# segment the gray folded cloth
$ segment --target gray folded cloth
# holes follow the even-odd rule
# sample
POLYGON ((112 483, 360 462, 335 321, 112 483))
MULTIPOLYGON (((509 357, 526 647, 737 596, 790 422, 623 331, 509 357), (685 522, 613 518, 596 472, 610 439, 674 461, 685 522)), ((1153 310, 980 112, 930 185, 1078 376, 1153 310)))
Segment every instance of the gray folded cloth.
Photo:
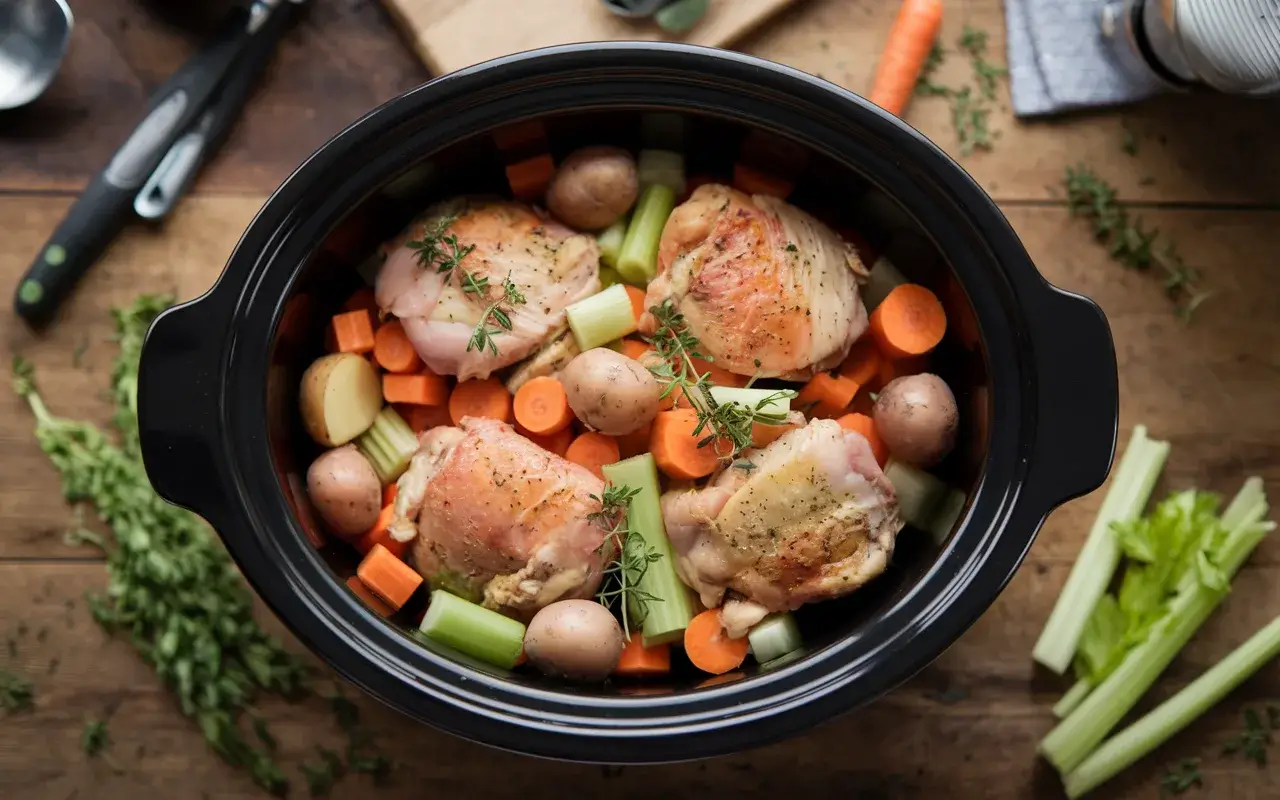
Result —
POLYGON ((1127 73, 1111 53, 1101 34, 1099 20, 1107 0, 1005 0, 1008 58, 1013 111, 1019 117, 1030 117, 1083 108, 1113 105, 1136 101, 1159 93, 1164 88, 1155 79, 1127 73))

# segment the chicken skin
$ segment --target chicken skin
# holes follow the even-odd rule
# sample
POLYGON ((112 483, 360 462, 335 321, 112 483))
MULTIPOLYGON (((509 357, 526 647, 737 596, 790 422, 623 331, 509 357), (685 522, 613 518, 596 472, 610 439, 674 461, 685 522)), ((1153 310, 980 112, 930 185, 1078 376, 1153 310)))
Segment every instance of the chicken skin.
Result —
POLYGON ((587 470, 537 446, 500 421, 466 417, 458 427, 436 427, 423 434, 408 471, 400 479, 390 534, 399 541, 412 541, 413 564, 433 588, 443 589, 526 622, 545 605, 560 599, 591 598, 600 583, 609 548, 601 548, 607 532, 587 516, 600 510, 604 483, 587 470))
MULTIPOLYGON (((858 293, 857 278, 868 274, 853 248, 817 219, 775 197, 746 194, 723 185, 709 184, 701 186, 668 217, 659 245, 657 277, 647 286, 646 309, 670 300, 685 318, 690 332, 701 342, 700 350, 713 356, 715 365, 737 374, 803 380, 839 364, 867 325, 867 313, 858 293)), ((657 325, 652 313, 641 318, 641 330, 651 334, 657 325)))
POLYGON ((894 489, 879 468, 866 438, 829 420, 813 420, 805 427, 789 431, 764 449, 745 451, 744 457, 756 466, 752 470, 725 469, 701 490, 669 490, 662 498, 663 517, 676 557, 677 572, 709 608, 718 607, 729 589, 770 612, 796 609, 803 604, 846 595, 884 571, 902 525, 894 489))
POLYGON ((578 234, 558 222, 538 215, 528 206, 515 202, 466 198, 452 201, 430 209, 384 247, 387 257, 376 279, 375 298, 382 312, 399 318, 410 341, 427 367, 438 374, 456 375, 459 380, 487 377, 494 371, 524 359, 565 323, 565 307, 601 289, 598 273, 599 250, 593 235, 578 234), (511 331, 500 330, 491 318, 486 323, 497 351, 469 346, 474 330, 489 306, 503 297, 503 281, 510 279, 526 302, 501 304, 511 321, 511 331), (423 264, 422 249, 411 244, 423 241, 442 219, 454 218, 440 236, 438 251, 431 264, 423 264), (467 274, 477 281, 487 280, 487 287, 481 292, 465 291, 467 274), (438 268, 456 253, 465 253, 455 267, 442 274, 438 268), (448 238, 456 235, 456 249, 448 238))

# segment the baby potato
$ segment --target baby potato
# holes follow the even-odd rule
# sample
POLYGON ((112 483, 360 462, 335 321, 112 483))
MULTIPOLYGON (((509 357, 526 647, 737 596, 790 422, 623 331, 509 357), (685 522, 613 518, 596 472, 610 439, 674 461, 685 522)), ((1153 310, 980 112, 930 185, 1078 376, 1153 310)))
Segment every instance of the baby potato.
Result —
POLYGON ((584 230, 600 230, 613 223, 629 210, 636 199, 639 188, 636 164, 630 153, 620 148, 608 146, 583 147, 570 154, 555 172, 546 194, 547 206, 554 216, 572 227, 584 230))
POLYGON ((564 369, 560 375, 569 405, 579 420, 594 430, 613 436, 624 435, 642 429, 652 421, 659 410, 662 387, 650 372, 638 362, 610 349, 601 347, 589 350, 575 357, 564 369))
POLYGON ((926 373, 897 378, 886 385, 877 397, 873 410, 873 418, 877 432, 893 457, 914 466, 927 468, 940 462, 951 450, 955 442, 958 424, 958 409, 954 395, 945 382, 937 375, 926 373))
POLYGON ((529 661, 545 675, 583 680, 602 680, 608 677, 617 665, 625 644, 623 631, 611 612, 599 603, 581 598, 554 602, 539 610, 528 625, 524 639, 524 650, 529 661))
POLYGON ((319 358, 308 367, 302 378, 300 390, 300 408, 304 425, 308 433, 318 444, 329 447, 341 445, 351 441, 370 427, 383 405, 381 383, 375 370, 366 358, 352 353, 336 353, 319 358))
POLYGON ((324 453, 313 462, 307 472, 307 491, 312 503, 332 532, 342 539, 352 539, 370 530, 375 524, 381 507, 382 485, 370 463, 351 443, 324 453))

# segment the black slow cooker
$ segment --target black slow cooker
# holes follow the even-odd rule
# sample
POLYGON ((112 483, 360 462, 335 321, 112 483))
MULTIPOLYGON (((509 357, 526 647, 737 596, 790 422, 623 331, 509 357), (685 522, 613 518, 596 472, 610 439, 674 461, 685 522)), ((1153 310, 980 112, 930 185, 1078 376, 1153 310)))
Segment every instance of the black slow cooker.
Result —
POLYGON ((145 466, 159 494, 208 518, 255 589, 305 644, 363 690, 422 722, 501 748, 556 758, 615 763, 671 761, 726 753, 786 737, 878 697, 937 657, 983 613, 1014 574, 1050 509, 1102 484, 1115 450, 1118 396, 1116 360, 1106 320, 1094 303, 1046 284, 995 204, 961 168, 916 131, 859 97, 811 75, 744 55, 665 43, 612 43, 559 47, 499 59, 438 78, 381 106, 331 140, 288 178, 257 215, 210 293, 160 315, 146 339, 139 384, 139 417, 145 466), (939 474, 967 494, 964 511, 945 537, 906 529, 888 573, 850 597, 805 607, 797 615, 808 650, 802 656, 774 669, 749 668, 713 679, 678 672, 662 682, 573 685, 474 663, 411 638, 412 620, 384 621, 370 612, 342 585, 358 558, 345 544, 326 544, 311 517, 303 488, 306 465, 316 453, 297 420, 297 385, 304 367, 322 352, 323 324, 358 283, 359 262, 431 200, 454 194, 504 189, 503 153, 534 120, 556 159, 583 144, 679 147, 691 172, 728 175, 745 142, 764 142, 796 164, 794 203, 860 238, 864 251, 888 251, 909 279, 931 286, 945 303, 950 327, 931 367, 954 387, 962 408, 960 443, 939 474))

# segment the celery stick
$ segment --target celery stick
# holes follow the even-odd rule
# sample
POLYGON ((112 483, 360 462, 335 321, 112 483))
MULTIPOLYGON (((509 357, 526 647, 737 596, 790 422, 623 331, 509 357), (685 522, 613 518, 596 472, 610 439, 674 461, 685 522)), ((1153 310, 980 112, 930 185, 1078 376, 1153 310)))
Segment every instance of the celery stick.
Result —
POLYGON ((967 497, 965 493, 955 489, 948 489, 945 494, 937 504, 931 514, 929 523, 922 527, 931 534, 935 542, 942 543, 951 533, 963 512, 967 497))
POLYGON ((630 221, 615 267, 624 280, 631 284, 643 287, 656 275, 658 245, 664 226, 674 207, 676 195, 670 187, 660 184, 655 184, 644 189, 630 221))
POLYGON ((1086 678, 1081 678, 1069 689, 1052 709, 1053 714, 1059 719, 1063 719, 1072 713, 1094 688, 1092 681, 1086 678))
MULTIPOLYGON (((1113 727, 1134 705, 1222 600, 1226 592, 1210 589, 1198 581, 1183 586, 1173 598, 1165 615, 1153 624, 1145 639, 1126 654, 1121 664, 1042 740, 1038 749, 1064 775, 1077 768, 1113 727)), ((1274 524, 1260 522, 1267 512, 1266 502, 1255 505, 1252 511, 1238 513, 1241 521, 1216 550, 1212 559, 1229 581, 1274 524)))
POLYGON ((749 631, 748 638, 753 656, 759 664, 764 664, 799 649, 803 644, 799 630, 792 615, 786 612, 768 616, 749 631))
POLYGON ((404 472, 418 447, 417 437, 392 406, 385 406, 379 413, 371 427, 357 438, 356 443, 358 448, 369 460, 380 480, 385 485, 397 480, 404 472))
POLYGON ((1120 550, 1110 527, 1113 522, 1133 519, 1142 513, 1169 452, 1169 443, 1148 439, 1145 426, 1137 425, 1089 534, 1032 654, 1035 660, 1057 673, 1062 674, 1071 662, 1086 622, 1099 598, 1104 594, 1119 562, 1120 550))
MULTIPOLYGON (((627 228, 627 221, 625 216, 599 233, 596 238, 600 252, 600 262, 613 272, 612 268, 616 267, 617 259, 621 250, 627 228)), ((604 278, 603 268, 601 274, 602 282, 604 278)))
POLYGON ((644 612, 643 643, 645 647, 680 640, 694 613, 689 592, 676 573, 673 549, 666 535, 659 502, 660 490, 656 464, 650 452, 602 467, 605 478, 615 486, 626 486, 640 491, 630 502, 628 516, 629 529, 642 535, 646 546, 662 556, 649 564, 638 584, 640 590, 656 598, 646 602, 643 612, 634 604, 630 611, 634 616, 644 612))
POLYGON ((520 622, 441 590, 431 592, 428 609, 421 622, 419 630, 426 638, 498 667, 509 669, 518 663, 522 650, 526 627, 520 622))
POLYGON ((924 530, 928 529, 948 491, 948 487, 929 473, 891 459, 884 468, 884 474, 894 488, 897 495, 899 512, 903 520, 914 527, 924 530))
POLYGON ((640 151, 637 161, 637 172, 638 184, 642 190, 653 185, 667 186, 675 196, 683 195, 686 187, 684 160, 681 154, 672 150, 645 149, 640 151))
POLYGON ((622 283, 621 276, 617 273, 615 269, 605 266, 601 266, 598 273, 601 284, 601 288, 605 289, 617 284, 622 283))
POLYGON ((764 414, 776 414, 784 417, 791 412, 791 400, 794 395, 780 390, 770 389, 741 388, 721 386, 712 386, 710 392, 717 405, 737 404, 764 414))
POLYGON ((1280 654, 1280 617, 1277 617, 1235 650, 1175 695, 1103 744, 1065 778, 1065 788, 1069 798, 1078 798, 1111 778, 1162 744, 1219 701, 1262 666, 1280 654))
POLYGON ((570 305, 566 310, 567 319, 580 349, 584 351, 604 345, 613 340, 622 338, 636 330, 635 314, 625 287, 620 284, 616 284, 600 292, 570 305))

